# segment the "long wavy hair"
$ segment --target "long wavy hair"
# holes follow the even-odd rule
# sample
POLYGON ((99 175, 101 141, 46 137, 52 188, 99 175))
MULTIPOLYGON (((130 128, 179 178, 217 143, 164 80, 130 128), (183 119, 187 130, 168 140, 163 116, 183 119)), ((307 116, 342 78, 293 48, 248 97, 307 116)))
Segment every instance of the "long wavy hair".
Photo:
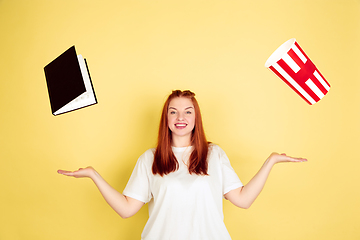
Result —
POLYGON ((195 115, 195 125, 191 137, 191 144, 193 148, 189 161, 188 170, 190 174, 207 175, 208 165, 207 159, 209 142, 207 142, 204 130, 199 106, 194 93, 188 90, 183 91, 179 90, 174 90, 168 97, 164 105, 160 121, 157 146, 154 155, 154 161, 152 167, 152 171, 154 175, 158 174, 163 176, 175 171, 179 168, 179 164, 172 150, 172 133, 168 125, 168 109, 171 100, 178 97, 185 97, 190 99, 194 105, 195 115))

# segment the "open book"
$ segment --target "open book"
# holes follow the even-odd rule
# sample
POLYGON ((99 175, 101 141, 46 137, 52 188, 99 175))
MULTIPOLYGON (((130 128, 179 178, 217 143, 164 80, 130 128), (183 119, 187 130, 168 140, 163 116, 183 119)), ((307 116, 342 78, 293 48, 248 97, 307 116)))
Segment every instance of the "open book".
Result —
POLYGON ((63 53, 50 63, 44 67, 45 74, 51 106, 52 114, 57 115, 92 105, 97 103, 97 101, 91 80, 86 61, 81 55, 76 55, 75 46, 73 46, 63 53))

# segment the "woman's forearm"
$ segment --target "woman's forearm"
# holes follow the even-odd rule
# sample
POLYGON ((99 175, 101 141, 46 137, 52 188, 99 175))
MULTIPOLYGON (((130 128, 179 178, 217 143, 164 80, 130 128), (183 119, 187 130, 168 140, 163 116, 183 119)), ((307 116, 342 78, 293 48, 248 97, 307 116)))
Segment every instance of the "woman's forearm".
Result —
POLYGON ((232 202, 235 205, 241 208, 249 208, 259 195, 264 187, 272 168, 276 163, 285 162, 306 162, 308 159, 300 158, 295 158, 287 156, 283 154, 272 153, 254 177, 244 186, 240 188, 231 191, 225 194, 225 198, 232 202))
POLYGON ((264 187, 267 179, 274 164, 268 159, 263 165, 257 173, 241 190, 239 194, 239 204, 244 208, 249 208, 253 203, 259 195, 264 187))
POLYGON ((100 174, 92 167, 88 167, 86 168, 81 168, 76 171, 70 171, 58 170, 58 173, 68 176, 79 178, 90 178, 95 184, 106 201, 122 218, 126 218, 130 217, 136 213, 144 204, 144 203, 135 199, 125 196, 116 190, 102 178, 100 174))
POLYGON ((127 218, 130 214, 127 212, 129 208, 127 207, 128 203, 126 197, 120 193, 108 184, 102 177, 100 177, 102 176, 95 171, 94 172, 91 177, 91 178, 108 204, 123 218, 127 218))

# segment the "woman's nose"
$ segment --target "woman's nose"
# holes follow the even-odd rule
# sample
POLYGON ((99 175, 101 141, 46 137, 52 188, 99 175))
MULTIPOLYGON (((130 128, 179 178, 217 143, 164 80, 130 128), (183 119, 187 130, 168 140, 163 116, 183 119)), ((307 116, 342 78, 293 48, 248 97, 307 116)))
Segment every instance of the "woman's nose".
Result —
POLYGON ((179 113, 177 116, 178 121, 179 120, 183 120, 184 118, 182 113, 179 113))

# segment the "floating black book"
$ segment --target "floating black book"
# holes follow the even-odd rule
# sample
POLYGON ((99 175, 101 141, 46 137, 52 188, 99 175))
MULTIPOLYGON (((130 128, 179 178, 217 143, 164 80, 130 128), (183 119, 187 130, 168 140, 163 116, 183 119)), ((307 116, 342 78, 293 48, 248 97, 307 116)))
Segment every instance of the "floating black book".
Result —
POLYGON ((45 74, 51 106, 52 114, 57 115, 92 105, 97 103, 97 101, 91 80, 86 61, 81 55, 76 55, 75 46, 73 46, 66 51, 50 63, 44 67, 45 74))

